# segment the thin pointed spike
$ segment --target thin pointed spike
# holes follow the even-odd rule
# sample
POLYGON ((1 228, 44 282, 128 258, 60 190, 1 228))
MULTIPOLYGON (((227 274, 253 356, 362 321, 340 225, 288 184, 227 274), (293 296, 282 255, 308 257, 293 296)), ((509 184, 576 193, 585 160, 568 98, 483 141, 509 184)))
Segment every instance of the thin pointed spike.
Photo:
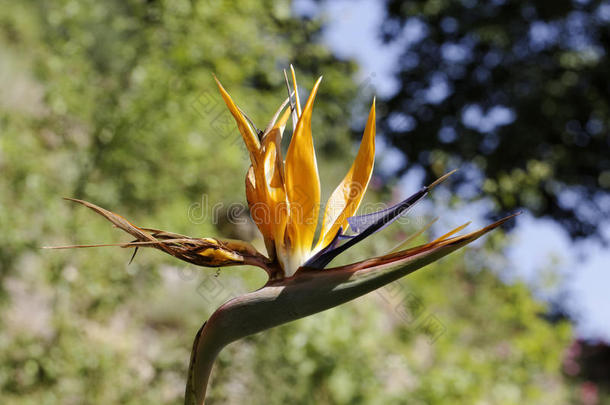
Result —
POLYGON ((274 126, 281 113, 289 102, 290 102, 290 94, 289 97, 284 100, 284 101, 278 109, 268 124, 264 131, 264 135, 265 134, 269 133, 274 126))
POLYGON ((293 84, 295 97, 295 101, 297 114, 300 118, 301 114, 301 109, 300 102, 297 85, 296 76, 295 71, 292 64, 290 64, 290 68, 292 77, 293 84))
POLYGON ((40 248, 42 249, 51 249, 55 250, 64 249, 87 248, 102 247, 129 247, 129 243, 112 243, 110 244, 100 244, 78 245, 74 245, 52 246, 44 246, 40 248))
POLYGON ((430 243, 435 243, 446 239, 459 232, 471 224, 472 221, 468 221, 468 222, 456 228, 437 238, 430 243))
POLYGON ((154 241, 139 241, 120 243, 99 244, 77 245, 51 246, 44 246, 40 248, 45 249, 67 249, 82 248, 105 247, 125 247, 123 248, 142 246, 160 245, 164 244, 186 242, 192 241, 191 239, 183 238, 178 239, 162 239, 154 241))
POLYGON ((292 97, 294 93, 290 87, 290 85, 287 73, 285 69, 283 71, 285 79, 286 89, 287 87, 288 98, 291 110, 295 110, 295 108, 294 103, 292 97))
POLYGON ((446 180, 452 175, 459 170, 457 169, 455 169, 451 171, 442 176, 428 186, 427 185, 428 190, 430 190, 437 186, 446 180))
POLYGON ((239 111, 244 117, 260 138, 263 133, 257 128, 253 121, 241 108, 237 106, 237 107, 239 111))
POLYGON ((292 94, 296 94, 291 90, 287 73, 285 69, 284 68, 284 73, 285 81, 288 92, 290 102, 290 106, 292 113, 292 120, 293 132, 295 131, 297 122, 298 122, 299 115, 297 114, 296 107, 292 98, 292 94))
POLYGON ((130 259, 128 263, 128 265, 132 265, 131 264, 133 261, 138 251, 138 247, 137 246, 134 250, 134 252, 130 259))
POLYGON ((388 252, 388 254, 397 252, 406 249, 408 244, 416 238, 428 230, 432 225, 438 221, 439 217, 436 217, 430 221, 422 228, 408 237, 403 241, 398 244, 388 252))

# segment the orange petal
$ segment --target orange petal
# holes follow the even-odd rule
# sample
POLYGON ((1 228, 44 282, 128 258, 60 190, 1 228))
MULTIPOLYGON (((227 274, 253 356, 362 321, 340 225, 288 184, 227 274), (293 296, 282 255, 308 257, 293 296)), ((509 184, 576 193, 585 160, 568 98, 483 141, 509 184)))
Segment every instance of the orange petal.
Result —
POLYGON ((271 129, 264 135, 262 142, 262 147, 265 152, 269 149, 269 144, 274 143, 275 159, 275 168, 272 175, 271 182, 274 187, 278 187, 280 183, 283 185, 284 171, 284 165, 281 153, 281 143, 284 129, 288 119, 289 119, 291 112, 289 107, 284 112, 280 118, 276 121, 271 129))
POLYGON ((320 77, 314 86, 296 126, 287 153, 285 165, 285 181, 287 197, 290 208, 290 217, 287 228, 287 241, 292 250, 305 252, 311 249, 318 218, 320 195, 320 183, 311 131, 311 118, 315 97, 322 78, 320 77))
POLYGON ((250 153, 253 164, 256 164, 256 159, 259 153, 260 147, 260 143, 257 136, 252 129, 244 116, 231 98, 218 79, 214 75, 214 78, 217 84, 221 94, 229 110, 233 116, 247 148, 250 153))
POLYGON ((274 248, 272 232, 268 215, 268 211, 266 199, 264 193, 265 192, 263 183, 259 183, 256 178, 254 167, 251 165, 247 173, 245 182, 246 188, 246 196, 252 220, 257 226, 263 236, 268 255, 270 258, 274 258, 274 248), (259 184, 263 184, 260 188, 259 184))
MULTIPOLYGON (((266 179, 265 188, 267 203, 270 213, 270 226, 273 236, 275 242, 283 243, 284 235, 288 218, 288 206, 286 200, 286 195, 284 185, 279 172, 279 168, 277 164, 278 160, 277 158, 278 154, 275 143, 270 143, 265 152, 264 163, 263 165, 266 179)), ((271 131, 278 131, 276 129, 271 131)))
MULTIPOLYGON (((271 130, 264 135, 262 143, 260 162, 256 167, 251 166, 246 179, 246 191, 248 198, 251 215, 264 237, 268 252, 270 257, 274 257, 275 241, 283 241, 287 218, 287 206, 283 178, 283 163, 280 153, 281 142, 283 130, 290 115, 290 109, 287 109, 279 120, 275 120, 271 130)), ((280 109, 277 114, 281 113, 280 109)))
POLYGON ((316 248, 321 248, 328 245, 342 226, 345 231, 348 224, 347 219, 355 214, 361 202, 368 185, 373 170, 375 155, 375 100, 372 105, 357 156, 351 168, 343 180, 331 195, 326 205, 322 225, 322 229, 318 243, 316 248))

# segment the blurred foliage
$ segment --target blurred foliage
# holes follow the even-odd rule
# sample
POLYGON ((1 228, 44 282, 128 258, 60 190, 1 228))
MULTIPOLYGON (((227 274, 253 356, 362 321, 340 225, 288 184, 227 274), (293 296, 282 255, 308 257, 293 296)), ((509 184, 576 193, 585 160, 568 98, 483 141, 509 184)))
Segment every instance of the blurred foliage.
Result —
MULTIPOLYGON (((126 1, 58 0, 50 2, 0 0, 0 230, 0 403, 15 404, 181 403, 192 338, 206 317, 224 300, 263 284, 264 274, 238 268, 224 269, 216 277, 213 269, 193 268, 155 251, 139 252, 133 264, 127 265, 131 253, 117 248, 41 252, 39 246, 127 240, 92 212, 60 200, 62 196, 82 197, 120 213, 136 223, 197 236, 217 235, 258 238, 250 222, 225 221, 231 203, 244 203, 243 182, 248 159, 216 91, 210 74, 216 73, 244 109, 263 127, 285 94, 281 69, 294 62, 306 90, 318 73, 325 77, 317 102, 314 132, 327 195, 350 164, 349 109, 357 88, 351 80, 355 65, 337 60, 318 41, 320 22, 294 19, 288 1, 192 1, 126 1)), ((572 335, 566 323, 550 324, 539 315, 547 311, 533 300, 524 285, 504 285, 484 264, 465 259, 501 251, 502 237, 498 232, 493 246, 454 256, 384 290, 338 308, 238 342, 222 353, 212 376, 210 403, 305 403, 310 404, 405 403, 566 403, 576 393, 559 372, 562 354, 572 335)), ((389 234, 350 256, 377 253, 393 245, 396 234, 389 234)), ((245 219, 247 212, 231 213, 245 219)))
POLYGON ((415 166, 423 167, 431 179, 450 167, 470 167, 454 184, 457 190, 464 185, 474 185, 492 197, 500 211, 524 207, 539 215, 548 215, 562 224, 573 237, 598 235, 599 218, 610 214, 610 85, 608 81, 610 40, 610 3, 606 1, 563 0, 559 1, 492 1, 488 2, 423 0, 413 1, 390 0, 385 3, 387 15, 381 31, 387 41, 405 45, 396 67, 400 90, 386 101, 385 108, 390 119, 383 122, 381 128, 408 159, 401 172, 415 166))

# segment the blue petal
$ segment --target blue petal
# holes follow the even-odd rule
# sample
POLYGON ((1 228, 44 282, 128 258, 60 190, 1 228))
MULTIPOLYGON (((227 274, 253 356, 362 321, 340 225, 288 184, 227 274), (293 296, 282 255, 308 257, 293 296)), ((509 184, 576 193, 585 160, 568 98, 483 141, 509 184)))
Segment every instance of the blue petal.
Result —
MULTIPOLYGON (((407 199, 393 206, 373 213, 356 216, 351 217, 347 219, 350 228, 353 233, 352 235, 343 235, 346 237, 353 237, 364 232, 370 227, 378 222, 398 209, 407 199)), ((414 203, 413 203, 387 221, 379 228, 374 232, 377 232, 383 229, 408 212, 414 203)))
POLYGON ((320 257, 324 255, 328 252, 336 248, 339 243, 339 241, 342 237, 342 233, 343 229, 341 226, 335 236, 330 243, 315 255, 308 260, 305 264, 305 266, 311 267, 308 263, 312 262, 316 262, 320 257))
POLYGON ((304 266, 322 269, 338 255, 357 243, 363 240, 369 236, 385 228, 397 219, 410 208, 426 196, 429 190, 429 187, 424 187, 416 193, 392 207, 370 214, 349 218, 348 222, 355 234, 351 235, 342 235, 338 233, 329 245, 305 263, 304 266), (337 246, 339 239, 349 239, 340 246, 337 246))

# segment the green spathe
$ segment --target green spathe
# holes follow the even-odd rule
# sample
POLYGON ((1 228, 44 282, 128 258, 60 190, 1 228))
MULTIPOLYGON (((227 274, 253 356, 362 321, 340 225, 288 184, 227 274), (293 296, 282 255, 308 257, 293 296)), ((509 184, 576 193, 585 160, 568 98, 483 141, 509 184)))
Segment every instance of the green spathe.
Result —
POLYGON ((323 270, 316 270, 302 268, 292 277, 269 283, 259 290, 240 296, 229 301, 216 310, 199 331, 194 342, 185 396, 185 405, 200 405, 204 403, 207 385, 214 361, 219 352, 228 344, 249 335, 332 308, 368 293, 409 274, 439 259, 472 242, 510 219, 515 215, 500 220, 480 230, 465 235, 399 252, 389 257, 370 259, 345 266, 323 270))

